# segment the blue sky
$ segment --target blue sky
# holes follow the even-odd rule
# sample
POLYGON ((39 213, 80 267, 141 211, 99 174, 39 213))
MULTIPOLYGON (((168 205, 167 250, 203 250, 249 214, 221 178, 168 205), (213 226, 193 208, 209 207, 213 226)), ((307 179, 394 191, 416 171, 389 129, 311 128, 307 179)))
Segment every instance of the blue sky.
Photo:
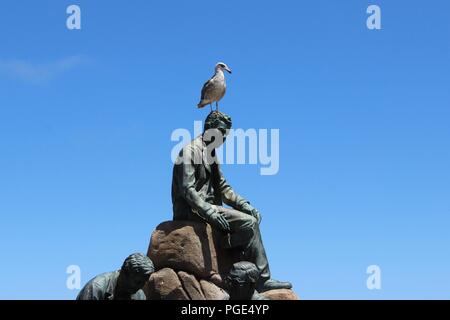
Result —
POLYGON ((193 120, 202 120, 209 111, 195 109, 202 83, 212 74, 214 64, 222 59, 234 70, 228 78, 228 92, 220 106, 232 116, 236 128, 276 128, 280 130, 280 170, 276 176, 260 176, 259 165, 223 165, 224 174, 237 191, 248 198, 263 213, 262 231, 274 278, 293 281, 295 291, 304 299, 391 299, 450 298, 450 167, 450 30, 448 1, 221 1, 3 1, 0 16, 0 253, 0 299, 73 299, 79 291, 66 289, 67 265, 80 265, 83 284, 96 274, 117 269, 127 255, 135 251, 146 252, 151 232, 160 222, 171 219, 171 134, 175 128, 193 129, 193 120), (82 7, 82 30, 69 32, 66 27, 66 7, 72 3, 82 7), (372 32, 366 28, 367 5, 378 4, 382 11, 382 30, 372 32), (382 290, 366 289, 366 268, 373 264, 381 266, 382 290))

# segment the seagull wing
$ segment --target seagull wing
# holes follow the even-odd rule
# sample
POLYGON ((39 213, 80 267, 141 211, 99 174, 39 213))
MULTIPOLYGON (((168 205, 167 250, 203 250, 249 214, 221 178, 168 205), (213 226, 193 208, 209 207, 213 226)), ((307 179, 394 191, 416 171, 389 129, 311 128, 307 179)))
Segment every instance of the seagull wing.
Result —
POLYGON ((213 85, 213 83, 212 79, 209 79, 203 86, 203 87, 201 91, 201 100, 203 100, 206 98, 206 94, 209 92, 213 85))

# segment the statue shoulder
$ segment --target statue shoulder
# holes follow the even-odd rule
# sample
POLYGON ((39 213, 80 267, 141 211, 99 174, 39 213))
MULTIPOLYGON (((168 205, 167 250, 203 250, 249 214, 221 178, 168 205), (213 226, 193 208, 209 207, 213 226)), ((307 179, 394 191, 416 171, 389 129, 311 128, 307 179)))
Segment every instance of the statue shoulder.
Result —
POLYGON ((183 147, 180 153, 180 154, 193 153, 202 153, 203 147, 204 149, 203 141, 201 136, 199 136, 183 147))
POLYGON ((89 281, 82 289, 77 297, 77 300, 104 300, 113 295, 113 293, 117 280, 119 273, 118 271, 112 271, 114 272, 109 272, 98 275, 89 281))

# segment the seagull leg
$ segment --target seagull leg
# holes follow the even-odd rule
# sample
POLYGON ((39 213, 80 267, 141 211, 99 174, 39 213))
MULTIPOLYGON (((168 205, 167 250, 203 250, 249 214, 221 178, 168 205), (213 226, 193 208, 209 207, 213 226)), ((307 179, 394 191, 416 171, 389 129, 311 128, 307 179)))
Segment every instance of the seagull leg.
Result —
POLYGON ((219 111, 218 102, 217 100, 216 103, 216 111, 219 111))

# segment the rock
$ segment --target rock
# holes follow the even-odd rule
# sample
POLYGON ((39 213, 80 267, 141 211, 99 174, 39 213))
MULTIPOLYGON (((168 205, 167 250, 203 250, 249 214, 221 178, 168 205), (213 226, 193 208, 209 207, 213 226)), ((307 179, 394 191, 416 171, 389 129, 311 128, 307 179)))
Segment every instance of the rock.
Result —
POLYGON ((184 221, 168 221, 160 224, 153 233, 147 254, 153 261, 157 270, 166 267, 179 271, 184 271, 194 275, 198 278, 208 279, 216 274, 227 273, 231 266, 233 258, 231 253, 226 250, 219 250, 218 243, 222 233, 212 230, 208 224, 200 222, 184 221))
POLYGON ((212 283, 208 281, 204 280, 200 280, 200 284, 204 294, 206 300, 229 300, 229 295, 226 291, 212 283))
POLYGON ((205 300, 205 297, 202 291, 200 283, 197 280, 194 276, 185 272, 181 271, 178 274, 178 275, 181 281, 183 287, 189 296, 191 300, 205 300))
POLYGON ((187 294, 184 290, 182 285, 175 271, 169 268, 164 268, 156 272, 151 275, 146 288, 147 300, 189 300, 189 296, 187 294))
MULTIPOLYGON (((233 263, 239 261, 239 251, 222 250, 219 245, 223 233, 212 230, 207 223, 188 221, 168 221, 160 224, 152 234, 147 254, 153 262, 157 271, 152 274, 144 289, 148 300, 227 300, 231 298, 224 288, 223 278, 230 270, 233 263)), ((263 296, 271 300, 299 300, 293 290, 280 289, 264 292, 263 296)))
POLYGON ((289 289, 277 289, 275 290, 271 290, 261 293, 263 296, 271 300, 299 300, 298 296, 291 290, 289 289))
POLYGON ((224 288, 224 284, 222 276, 219 274, 214 274, 207 280, 210 282, 222 288, 224 288))

